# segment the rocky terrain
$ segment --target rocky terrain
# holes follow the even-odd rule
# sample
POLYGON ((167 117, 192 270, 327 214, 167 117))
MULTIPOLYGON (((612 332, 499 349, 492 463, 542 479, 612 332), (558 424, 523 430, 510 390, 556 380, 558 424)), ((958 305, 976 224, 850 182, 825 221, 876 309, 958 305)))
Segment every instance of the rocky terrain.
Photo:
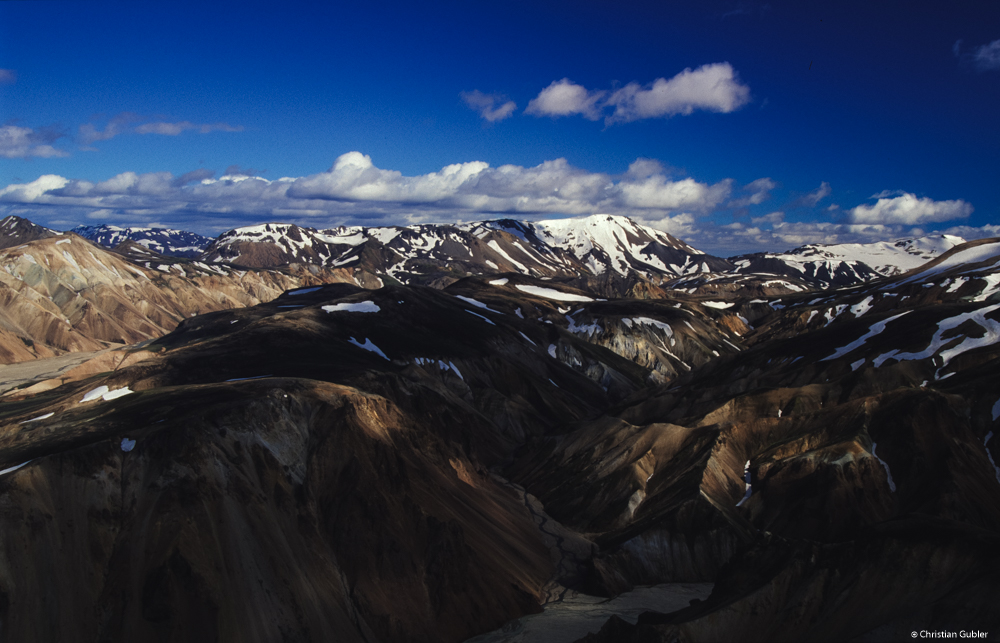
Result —
POLYGON ((911 630, 981 630, 1000 635, 1000 446, 1000 239, 962 243, 900 273, 822 289, 811 275, 744 274, 720 264, 668 239, 613 234, 616 247, 588 220, 581 230, 498 222, 377 237, 371 230, 316 231, 270 228, 224 257, 219 240, 212 261, 165 257, 133 243, 105 253, 77 236, 58 235, 3 252, 11 311, 32 301, 51 328, 143 329, 77 349, 104 349, 85 359, 22 371, 0 400, 0 634, 12 640, 161 640, 512 641, 545 640, 554 629, 590 641, 909 641, 911 630), (289 252, 284 270, 239 268, 238 257, 260 256, 264 235, 289 252), (328 262, 338 245, 316 235, 357 240, 346 253, 366 271, 328 262), (261 290, 256 302, 236 284, 252 275, 261 290), (457 261, 462 246, 471 257, 447 279, 440 275, 457 261), (193 294, 196 285, 217 296, 212 307, 193 294), (682 270, 652 272, 653 258, 682 270), (298 264, 290 248, 320 258, 298 264), (389 246, 401 257, 380 265, 389 246))
POLYGON ((165 228, 121 227, 106 224, 98 226, 78 226, 70 231, 99 245, 113 249, 123 243, 130 242, 165 256, 192 258, 199 257, 214 240, 191 232, 165 228))
POLYGON ((352 277, 312 266, 289 266, 281 270, 248 270, 160 256, 137 245, 121 247, 120 253, 110 252, 73 234, 56 233, 0 251, 0 365, 79 351, 90 351, 156 338, 174 329, 178 322, 193 315, 216 310, 249 306, 273 299, 287 289, 303 285, 348 279, 352 277))
POLYGON ((758 273, 771 273, 803 279, 818 287, 845 286, 870 281, 881 277, 894 276, 920 266, 957 245, 964 243, 964 239, 951 235, 940 235, 865 244, 810 244, 782 253, 757 253, 730 258, 738 272, 751 274, 758 273))

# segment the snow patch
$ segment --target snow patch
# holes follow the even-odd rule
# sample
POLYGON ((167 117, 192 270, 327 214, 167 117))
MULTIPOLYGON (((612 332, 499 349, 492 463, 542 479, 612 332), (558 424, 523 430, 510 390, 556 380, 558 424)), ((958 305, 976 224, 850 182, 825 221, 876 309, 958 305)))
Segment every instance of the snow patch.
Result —
POLYGON ((872 325, 867 333, 853 342, 836 350, 833 354, 819 361, 827 361, 838 358, 849 353, 863 345, 868 339, 883 332, 888 323, 905 315, 911 311, 906 311, 899 314, 872 325))
POLYGON ((380 311, 380 307, 370 300, 356 303, 347 303, 322 306, 322 309, 328 313, 339 312, 349 312, 376 313, 380 311))
POLYGON ((128 452, 132 451, 136 443, 136 441, 132 439, 127 438, 123 438, 120 443, 120 447, 123 452, 128 452))
POLYGON ((484 309, 497 314, 502 314, 501 312, 490 308, 485 304, 474 299, 468 297, 460 296, 455 297, 465 302, 478 308, 484 309))
POLYGON ((749 459, 745 465, 744 471, 745 489, 745 494, 743 498, 737 503, 737 507, 741 506, 751 495, 752 491, 751 483, 750 462, 749 459))
POLYGON ((477 317, 490 324, 496 326, 496 324, 491 320, 482 315, 466 309, 465 312, 466 312, 477 317))
POLYGON ((501 286, 505 285, 510 281, 506 278, 502 278, 500 279, 492 280, 488 282, 489 284, 497 286, 501 286))
POLYGON ((102 385, 86 393, 79 403, 83 403, 95 400, 101 398, 105 401, 112 400, 133 393, 128 387, 113 390, 109 390, 108 386, 102 385))
POLYGON ((350 343, 358 347, 376 354, 389 361, 389 358, 375 345, 370 341, 372 340, 366 338, 363 344, 359 342, 352 336, 349 340, 350 343))
POLYGON ((0 470, 0 476, 17 470, 23 467, 31 462, 30 460, 20 464, 6 469, 0 470))
POLYGON ((726 302, 706 301, 700 302, 705 306, 716 309, 726 309, 732 307, 735 303, 726 302))
POLYGON ((986 446, 989 441, 993 435, 993 431, 990 431, 984 439, 984 449, 985 449, 990 462, 994 468, 995 472, 995 476, 999 484, 1000 482, 1000 469, 995 462, 991 452, 987 446, 986 446))
POLYGON ((559 301, 584 302, 589 302, 594 301, 592 298, 563 292, 554 289, 527 285, 515 285, 517 289, 532 295, 538 296, 559 301))
POLYGON ((318 291, 322 289, 322 285, 317 287, 313 287, 295 290, 294 291, 290 291, 286 294, 290 296, 295 296, 309 293, 318 291))
POLYGON ((894 492, 896 491, 896 486, 893 480, 890 469, 888 464, 876 454, 877 443, 873 442, 872 445, 872 456, 876 458, 881 464, 885 470, 887 477, 888 483, 891 491, 894 492))
POLYGON ((46 419, 53 416, 55 412, 49 412, 49 413, 27 420, 21 422, 18 424, 23 424, 27 423, 41 420, 46 419))

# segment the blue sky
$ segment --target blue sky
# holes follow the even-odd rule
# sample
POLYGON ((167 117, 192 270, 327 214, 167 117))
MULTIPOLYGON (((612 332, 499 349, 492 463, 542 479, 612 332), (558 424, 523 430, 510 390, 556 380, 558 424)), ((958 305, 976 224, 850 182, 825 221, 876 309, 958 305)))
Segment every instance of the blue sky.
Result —
POLYGON ((233 227, 264 221, 288 221, 320 228, 342 225, 387 225, 510 217, 532 220, 606 212, 631 216, 716 254, 785 249, 809 242, 873 241, 943 231, 969 237, 1000 236, 1000 3, 781 2, 631 3, 566 2, 329 4, 57 2, 0 2, 0 215, 16 214, 62 230, 79 224, 166 225, 213 235, 233 227))

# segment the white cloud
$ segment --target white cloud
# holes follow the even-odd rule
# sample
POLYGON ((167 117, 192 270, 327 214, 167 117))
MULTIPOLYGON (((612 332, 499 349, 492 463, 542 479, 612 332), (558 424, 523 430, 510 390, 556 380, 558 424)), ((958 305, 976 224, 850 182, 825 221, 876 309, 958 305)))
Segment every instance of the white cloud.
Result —
POLYGON ((868 198, 877 199, 893 197, 902 196, 908 193, 902 190, 884 190, 868 198))
POLYGON ((1000 38, 988 44, 980 46, 973 55, 973 61, 977 68, 984 71, 995 70, 1000 70, 1000 38))
POLYGON ((736 72, 728 62, 704 65, 694 70, 688 68, 669 79, 659 78, 647 85, 632 82, 616 91, 590 90, 565 78, 552 83, 529 102, 525 114, 555 117, 577 115, 593 120, 605 117, 605 124, 619 123, 651 118, 669 117, 679 114, 688 115, 697 110, 702 110, 726 113, 735 111, 750 101, 750 88, 740 82, 736 72))
POLYGON ((132 112, 122 112, 109 119, 103 130, 99 130, 93 123, 85 123, 79 127, 79 136, 82 143, 86 145, 99 141, 108 140, 122 134, 130 133, 145 134, 155 134, 177 136, 185 131, 194 130, 202 134, 206 134, 214 131, 233 132, 244 131, 242 126, 223 123, 199 124, 188 121, 172 122, 158 121, 140 122, 150 120, 132 112))
POLYGON ((831 194, 832 190, 829 182, 823 181, 819 187, 815 190, 798 199, 793 203, 793 207, 815 207, 822 200, 831 194))
POLYGON ((214 131, 233 132, 239 132, 243 130, 243 126, 233 126, 226 123, 200 124, 196 124, 189 121, 183 121, 174 123, 164 122, 153 122, 144 124, 136 127, 134 131, 139 134, 158 134, 163 135, 176 136, 185 131, 191 130, 195 130, 202 134, 206 134, 214 131))
POLYGON ((205 228, 204 216, 230 227, 265 220, 288 220, 319 227, 346 224, 404 224, 507 216, 617 214, 658 221, 673 221, 673 229, 689 220, 678 214, 709 211, 727 199, 732 188, 729 179, 712 185, 690 178, 670 179, 657 162, 639 158, 621 177, 572 167, 565 159, 550 160, 533 167, 510 165, 494 167, 479 161, 454 164, 424 175, 406 176, 397 171, 378 168, 367 155, 352 151, 340 156, 328 171, 304 177, 269 180, 252 176, 224 176, 215 180, 207 172, 195 172, 176 177, 167 172, 140 174, 128 171, 97 183, 48 175, 28 184, 11 185, 0 191, 0 212, 10 214, 14 208, 44 207, 48 213, 58 206, 84 217, 98 210, 133 216, 137 223, 155 218, 182 223, 187 218, 199 219, 198 228, 205 228))
POLYGON ((988 224, 980 227, 966 226, 952 226, 940 232, 943 234, 948 234, 962 237, 967 240, 996 237, 1000 237, 1000 225, 988 224))
POLYGON ((973 212, 973 206, 962 200, 935 201, 927 197, 918 198, 915 194, 907 193, 890 198, 885 192, 871 197, 878 199, 874 205, 860 205, 848 211, 849 220, 853 223, 864 224, 894 224, 913 225, 930 222, 939 222, 968 217, 973 212))
POLYGON ((731 191, 731 180, 725 180, 712 186, 688 178, 673 182, 660 174, 638 182, 623 183, 618 186, 621 192, 623 202, 628 206, 636 208, 669 210, 686 209, 708 210, 716 206, 727 198, 731 191))
POLYGON ((14 70, 6 69, 0 69, 0 84, 12 84, 16 82, 17 75, 14 70))
POLYGON ((725 62, 705 65, 694 70, 686 69, 670 79, 660 78, 649 85, 642 87, 633 82, 614 92, 608 99, 607 104, 615 108, 607 122, 625 122, 648 118, 667 117, 679 114, 687 115, 699 110, 729 113, 748 103, 750 99, 749 87, 740 83, 732 66, 725 62))
POLYGON ((731 201, 727 206, 733 208, 745 208, 750 205, 757 205, 770 198, 770 191, 777 187, 777 183, 768 177, 764 177, 756 180, 743 187, 743 192, 750 192, 749 196, 731 201))
POLYGON ((640 223, 666 232, 680 239, 689 239, 695 236, 698 231, 697 219, 691 213, 681 213, 671 217, 664 217, 659 219, 640 216, 633 216, 633 219, 640 223))
POLYGON ((0 190, 0 200, 25 203, 30 203, 39 200, 46 192, 64 187, 68 182, 68 180, 58 175, 43 175, 31 183, 23 184, 12 184, 0 190))
POLYGON ((567 116, 579 114, 590 120, 598 120, 602 117, 601 108, 597 105, 607 93, 603 91, 590 92, 582 86, 574 83, 567 78, 554 82, 541 91, 538 96, 530 101, 524 113, 539 116, 549 116, 554 117, 567 116))
POLYGON ((516 109, 516 103, 496 94, 486 94, 476 89, 471 92, 461 92, 460 96, 468 106, 479 113, 481 118, 491 122, 503 120, 511 116, 516 109))
POLYGON ((0 129, 0 157, 9 158, 18 158, 39 157, 43 158, 66 157, 68 153, 50 145, 64 135, 52 128, 38 130, 14 125, 2 125, 0 129))

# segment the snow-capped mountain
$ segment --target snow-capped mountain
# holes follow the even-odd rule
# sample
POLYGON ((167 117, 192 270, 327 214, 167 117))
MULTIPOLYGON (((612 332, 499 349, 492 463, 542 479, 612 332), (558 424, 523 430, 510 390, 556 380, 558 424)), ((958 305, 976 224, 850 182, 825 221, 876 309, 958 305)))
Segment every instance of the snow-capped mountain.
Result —
POLYGON ((594 215, 589 217, 528 223, 506 219, 454 225, 418 225, 403 227, 343 227, 319 231, 290 224, 267 224, 237 228, 221 235, 205 253, 204 260, 211 262, 223 261, 254 267, 269 267, 292 263, 312 263, 329 267, 351 267, 387 274, 404 283, 417 283, 431 273, 451 272, 455 275, 512 272, 541 277, 590 275, 595 276, 637 274, 654 281, 704 272, 732 270, 728 261, 702 253, 666 233, 637 224, 624 216, 594 215))
POLYGON ((106 248, 113 248, 124 241, 132 241, 153 251, 168 256, 192 258, 200 256, 214 239, 191 232, 165 228, 121 227, 110 225, 99 226, 78 226, 71 231, 106 248))
POLYGON ((965 242, 961 237, 949 235, 934 235, 917 238, 903 239, 892 242, 880 242, 864 244, 808 244, 783 253, 755 253, 730 258, 740 273, 770 273, 800 278, 822 287, 850 285, 884 277, 897 275, 920 266, 952 248, 965 242))
POLYGON ((0 248, 15 247, 39 239, 60 235, 61 233, 41 226, 21 217, 10 215, 0 221, 0 248))

